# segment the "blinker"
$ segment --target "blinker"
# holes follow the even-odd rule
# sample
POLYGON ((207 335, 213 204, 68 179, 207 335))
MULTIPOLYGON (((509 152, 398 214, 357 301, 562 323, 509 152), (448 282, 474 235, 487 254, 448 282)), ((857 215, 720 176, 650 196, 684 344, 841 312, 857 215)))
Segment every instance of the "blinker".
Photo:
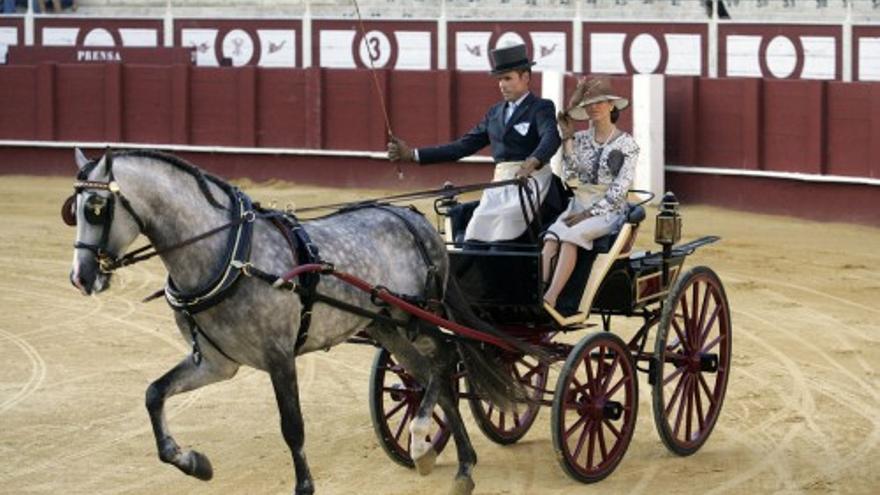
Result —
POLYGON ((83 209, 85 219, 92 225, 103 225, 106 221, 109 211, 108 203, 109 202, 107 198, 92 194, 86 200, 83 209))
POLYGON ((76 226, 77 222, 76 217, 76 193, 67 198, 64 202, 61 209, 61 216, 64 223, 69 226, 76 226))

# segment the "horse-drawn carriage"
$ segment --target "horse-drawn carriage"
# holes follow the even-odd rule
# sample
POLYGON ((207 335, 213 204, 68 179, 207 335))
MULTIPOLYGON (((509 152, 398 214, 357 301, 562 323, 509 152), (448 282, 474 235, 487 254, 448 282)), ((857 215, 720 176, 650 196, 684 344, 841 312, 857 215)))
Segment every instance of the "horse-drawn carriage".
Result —
MULTIPOLYGON (((313 494, 314 487, 305 458, 295 361, 297 356, 348 341, 378 346, 370 381, 370 415, 382 446, 395 462, 425 470, 454 436, 460 462, 452 493, 469 495, 474 487, 470 472, 477 461, 458 410, 459 400, 466 399, 480 429, 495 443, 511 444, 525 436, 543 405, 551 406, 552 443, 565 472, 583 482, 597 481, 612 473, 629 446, 638 413, 638 370, 647 374, 652 391, 655 425, 665 445, 679 456, 695 453, 711 434, 723 404, 731 361, 731 322, 726 295, 717 274, 702 266, 683 271, 685 256, 718 237, 706 237, 679 245, 681 222, 674 196, 666 195, 657 218, 655 239, 663 249, 656 252, 633 252, 636 234, 645 214, 641 205, 633 205, 620 231, 596 242, 593 250, 582 254, 556 308, 546 307, 542 301, 541 254, 538 243, 469 245, 454 234, 462 225, 445 227, 446 243, 418 212, 375 201, 362 202, 322 218, 300 223, 293 214, 257 207, 243 192, 175 157, 151 151, 127 151, 91 160, 77 152, 79 169, 74 194, 61 208, 65 222, 78 228, 71 282, 86 295, 106 289, 114 270, 158 255, 170 273, 163 294, 175 313, 179 330, 193 351, 147 389, 146 399, 160 458, 192 476, 210 480, 213 468, 204 454, 179 447, 167 426, 163 405, 170 396, 233 377, 241 364, 266 371, 271 377, 282 420, 282 431, 293 456, 297 494, 313 494), (627 342, 609 331, 613 317, 639 317, 643 324, 627 342), (602 326, 571 346, 556 337, 570 332, 594 329, 589 315, 599 316, 602 326), (521 391, 515 408, 496 408, 507 396, 506 383, 521 391), (143 233, 152 244, 121 255, 143 233), (562 362, 554 388, 549 384, 552 371, 562 362)), ((449 192, 468 188, 443 189, 434 207, 442 220, 467 209, 449 192)))
MULTIPOLYGON (((656 252, 632 251, 648 200, 630 206, 626 221, 618 231, 596 241, 592 251, 580 251, 575 270, 555 309, 543 302, 540 246, 510 243, 462 243, 462 221, 456 226, 450 217, 472 209, 474 204, 460 204, 450 195, 435 201, 439 229, 446 238, 452 271, 478 315, 506 333, 547 351, 553 362, 564 362, 554 387, 550 382, 550 364, 514 351, 504 354, 504 366, 530 392, 530 400, 513 413, 501 410, 479 397, 464 371, 455 377, 459 397, 466 400, 477 425, 490 440, 501 445, 516 443, 529 431, 542 406, 551 406, 551 432, 557 459, 570 477, 583 482, 597 482, 610 474, 623 457, 634 432, 638 409, 638 372, 646 373, 652 393, 653 413, 656 428, 666 448, 679 455, 692 455, 706 442, 719 416, 725 394, 731 359, 731 323, 727 298, 719 277, 709 267, 699 266, 683 272, 685 257, 699 247, 719 240, 712 235, 679 245, 681 222, 674 194, 666 193, 656 220, 655 240, 662 248, 656 252), (627 342, 611 332, 612 317, 639 317, 643 324, 627 342), (558 335, 581 330, 589 332, 574 345, 557 342, 558 335), (588 321, 591 314, 601 318, 601 329, 588 321), (648 347, 653 332, 653 348, 648 347)), ((412 467, 406 425, 421 401, 422 387, 381 347, 375 355, 370 383, 370 407, 374 428, 386 453, 397 463, 412 467)), ((450 437, 441 412, 437 411, 429 438, 437 452, 442 451, 450 437)))

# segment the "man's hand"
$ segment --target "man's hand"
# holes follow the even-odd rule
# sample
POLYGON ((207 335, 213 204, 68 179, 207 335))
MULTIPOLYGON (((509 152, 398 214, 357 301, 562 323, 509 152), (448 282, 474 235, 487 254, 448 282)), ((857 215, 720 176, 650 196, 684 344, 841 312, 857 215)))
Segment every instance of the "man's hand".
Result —
POLYGON ((409 162, 414 161, 414 154, 412 149, 402 140, 395 136, 391 136, 390 140, 387 144, 388 159, 392 161, 400 161, 409 162))
POLYGON ((588 211, 583 211, 583 212, 571 214, 564 218, 563 221, 566 226, 570 228, 584 220, 585 220, 591 216, 588 211))
POLYGON ((534 157, 528 157, 520 168, 516 173, 515 178, 521 178, 528 177, 531 173, 540 168, 542 164, 541 164, 540 160, 534 157))

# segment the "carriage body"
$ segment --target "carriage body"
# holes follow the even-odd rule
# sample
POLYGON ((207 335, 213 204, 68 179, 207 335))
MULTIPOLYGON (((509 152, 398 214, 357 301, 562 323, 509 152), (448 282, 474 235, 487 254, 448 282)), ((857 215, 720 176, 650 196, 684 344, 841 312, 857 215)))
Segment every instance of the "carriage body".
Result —
MULTIPOLYGON (((673 452, 684 456, 696 452, 708 438, 719 416, 727 384, 731 354, 730 310, 720 279, 707 266, 684 270, 686 257, 700 246, 718 241, 719 237, 709 236, 676 246, 677 238, 669 239, 655 252, 633 252, 633 247, 645 214, 641 206, 633 206, 619 231, 596 241, 592 251, 581 251, 572 277, 560 297, 557 311, 544 305, 540 245, 510 243, 464 243, 461 236, 465 223, 449 211, 473 210, 473 204, 460 205, 451 197, 435 202, 442 234, 446 235, 451 272, 478 316, 509 334, 542 348, 563 366, 554 388, 549 385, 549 365, 515 352, 505 354, 505 366, 529 392, 532 401, 514 413, 497 410, 474 391, 463 372, 457 385, 461 398, 466 399, 478 426, 490 439, 499 444, 515 443, 528 432, 542 405, 552 408, 551 430, 557 459, 568 474, 581 482, 597 482, 612 473, 624 455, 633 434, 638 411, 638 372, 645 374, 652 391, 653 418, 664 445, 673 452), (640 318, 643 325, 626 342, 610 330, 613 317, 640 318), (587 334, 574 345, 554 340, 560 334, 586 330, 587 334)), ((405 439, 392 435, 387 410, 404 399, 401 390, 415 391, 410 399, 415 406, 418 386, 411 388, 405 370, 389 365, 390 356, 382 349, 377 356, 371 395, 374 425, 387 452, 399 463, 409 465, 405 439), (389 378, 398 400, 382 392, 381 382, 389 378)), ((438 419, 432 434, 435 449, 442 449, 449 437, 438 419)))

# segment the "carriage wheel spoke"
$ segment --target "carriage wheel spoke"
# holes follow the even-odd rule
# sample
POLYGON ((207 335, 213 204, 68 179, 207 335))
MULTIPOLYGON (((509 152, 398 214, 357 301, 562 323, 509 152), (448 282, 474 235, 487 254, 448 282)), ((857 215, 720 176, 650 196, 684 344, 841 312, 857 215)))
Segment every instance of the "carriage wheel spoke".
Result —
POLYGON ((599 393, 602 379, 603 377, 603 368, 605 368, 605 356, 606 350, 605 346, 598 346, 597 367, 595 377, 595 379, 590 381, 591 383, 591 390, 596 396, 599 393))
MULTIPOLYGON (((394 436, 395 441, 399 443, 403 432, 412 412, 411 408, 407 408, 394 436)), ((409 447, 407 447, 408 452, 409 447)))
MULTIPOLYGON (((704 327, 705 318, 709 300, 710 300, 710 292, 711 286, 708 284, 706 284, 706 288, 703 292, 703 298, 699 318, 697 319, 696 328, 698 331, 704 327)), ((700 342, 697 342, 695 347, 699 347, 700 342)))
POLYGON ((589 434, 587 456, 587 463, 586 465, 588 469, 593 466, 594 453, 595 449, 596 437, 596 431, 591 423, 590 425, 589 434))
POLYGON ((385 413, 385 420, 387 421, 401 409, 409 404, 405 401, 401 401, 390 410, 385 413))
MULTIPOLYGON (((576 462, 580 455, 582 451, 584 445, 586 441, 587 434, 591 431, 591 421, 586 421, 582 429, 576 445, 575 451, 573 452, 572 457, 576 462)), ((584 417, 585 419, 588 417, 584 417)))
POLYGON ((724 334, 720 334, 715 338, 707 344, 705 346, 701 351, 701 352, 705 353, 709 351, 719 344, 719 342, 724 339, 724 334))
POLYGON ((584 415, 579 417, 579 418, 570 428, 566 430, 564 436, 567 441, 572 434, 573 434, 575 430, 585 422, 589 421, 589 416, 584 415))
POLYGON ((671 321, 672 327, 677 336, 679 342, 684 349, 685 353, 690 351, 690 346, 684 334, 684 332, 681 328, 676 318, 674 316, 671 321))
POLYGON ((690 388, 686 385, 690 382, 690 375, 685 375, 680 383, 682 386, 683 391, 676 415, 675 423, 673 433, 673 437, 677 438, 679 433, 682 421, 684 418, 684 410, 687 402, 685 396, 690 388))
POLYGON ((700 339, 696 348, 700 348, 704 346, 705 342, 709 335, 721 310, 721 305, 716 305, 708 321, 704 327, 699 327, 702 329, 702 333, 700 339))
POLYGON ((624 384, 629 382, 632 377, 628 375, 625 375, 608 391, 605 394, 606 398, 612 397, 624 384))
POLYGON ((681 394, 684 382, 687 378, 687 375, 684 375, 678 382, 675 388, 672 396, 669 401, 665 410, 665 416, 669 416, 674 405, 677 399, 681 394))
MULTIPOLYGON (((700 387, 698 383, 694 383, 693 390, 694 402, 696 406, 696 413, 699 430, 700 434, 704 431, 705 427, 705 419, 706 417, 703 412, 702 397, 701 399, 700 387)), ((699 374, 698 377, 702 377, 699 374)))
POLYGON ((590 393, 591 397, 594 393, 593 387, 595 386, 595 380, 593 374, 591 363, 592 359, 588 352, 583 360, 583 363, 586 369, 587 380, 583 387, 584 388, 589 388, 590 393))
POLYGON ((500 430, 504 431, 505 429, 506 419, 506 415, 504 411, 499 410, 499 424, 500 430))
POLYGON ((693 398, 694 381, 692 378, 688 383, 686 392, 686 404, 685 437, 684 437, 686 441, 690 441, 691 437, 693 418, 693 413, 694 409, 693 398))
POLYGON ((619 440, 622 434, 621 433, 608 419, 603 419, 603 423, 615 437, 615 438, 619 440))
MULTIPOLYGON (((689 310, 689 306, 687 296, 687 292, 686 290, 682 292, 680 306, 681 306, 683 322, 686 329, 690 327, 692 323, 690 314, 689 310)), ((681 339, 689 346, 690 342, 684 339, 681 339)))
POLYGON ((691 340, 691 349, 696 348, 696 341, 699 336, 698 327, 697 325, 699 316, 698 312, 699 294, 699 282, 695 282, 692 287, 692 295, 691 320, 687 327, 690 331, 689 336, 691 340))
POLYGON ((602 383, 600 389, 601 392, 607 395, 611 395, 611 393, 607 391, 610 383, 617 369, 618 363, 620 362, 621 356, 617 355, 612 362, 610 367, 607 372, 603 378, 602 383))
POLYGON ((705 380, 703 374, 698 375, 699 382, 705 393, 709 402, 709 407, 715 407, 715 400, 714 396, 705 380))
POLYGON ((603 431, 603 427, 601 422, 597 423, 598 435, 598 439, 600 448, 600 452, 602 459, 603 463, 608 457, 608 451, 603 431))

